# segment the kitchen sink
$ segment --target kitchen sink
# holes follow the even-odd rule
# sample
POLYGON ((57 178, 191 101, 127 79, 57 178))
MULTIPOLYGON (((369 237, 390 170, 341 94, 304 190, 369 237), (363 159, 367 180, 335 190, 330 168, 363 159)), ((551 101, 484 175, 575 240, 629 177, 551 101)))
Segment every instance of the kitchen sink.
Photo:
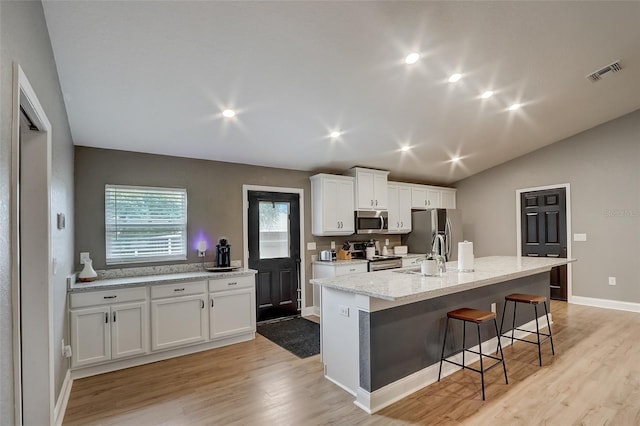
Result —
POLYGON ((401 269, 393 270, 392 272, 398 273, 409 274, 415 274, 422 275, 420 266, 416 268, 405 269, 401 269))

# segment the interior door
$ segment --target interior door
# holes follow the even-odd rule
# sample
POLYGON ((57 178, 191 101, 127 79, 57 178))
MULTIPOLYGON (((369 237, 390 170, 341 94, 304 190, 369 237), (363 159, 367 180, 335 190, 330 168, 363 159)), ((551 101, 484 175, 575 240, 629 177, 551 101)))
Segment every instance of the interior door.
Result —
POLYGON ((248 222, 249 267, 258 271, 256 279, 257 322, 288 316, 295 315, 299 312, 300 276, 300 247, 299 194, 258 191, 249 191, 248 196, 249 205, 248 222))
MULTIPOLYGON (((521 193, 521 214, 522 256, 567 258, 566 192, 564 188, 521 193)), ((550 293, 552 299, 561 300, 567 300, 567 277, 566 264, 552 269, 550 279, 550 293)))

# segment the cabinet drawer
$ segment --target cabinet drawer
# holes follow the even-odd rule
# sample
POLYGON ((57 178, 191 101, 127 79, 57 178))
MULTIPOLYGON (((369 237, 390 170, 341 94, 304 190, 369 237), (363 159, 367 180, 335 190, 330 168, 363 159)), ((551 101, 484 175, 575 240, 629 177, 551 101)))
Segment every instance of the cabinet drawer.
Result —
POLYGON ((246 288, 255 286, 255 279, 253 275, 251 276, 233 277, 229 277, 221 279, 213 279, 209 280, 209 291, 214 292, 226 290, 231 290, 239 288, 246 288))
POLYGON ((197 294, 201 294, 206 292, 206 281, 198 281, 196 282, 187 282, 162 285, 156 285, 151 287, 151 298, 154 299, 197 294))
POLYGON ((70 308, 76 308, 99 305, 110 304, 133 301, 142 300, 146 300, 146 287, 140 287, 136 288, 118 289, 101 291, 83 292, 74 293, 70 294, 70 308))
POLYGON ((368 272, 368 263, 359 263, 352 265, 336 265, 335 270, 335 274, 336 276, 349 274, 356 273, 368 272))

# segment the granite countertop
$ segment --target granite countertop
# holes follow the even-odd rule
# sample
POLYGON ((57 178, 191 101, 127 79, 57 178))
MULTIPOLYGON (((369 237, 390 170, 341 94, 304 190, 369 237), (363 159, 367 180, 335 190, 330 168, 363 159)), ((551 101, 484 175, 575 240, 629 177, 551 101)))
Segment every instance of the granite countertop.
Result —
POLYGON ((98 280, 86 283, 76 282, 69 285, 68 292, 77 292, 108 289, 160 284, 166 284, 175 283, 200 279, 218 279, 230 277, 235 277, 250 276, 256 274, 257 270, 247 269, 240 269, 235 271, 225 272, 219 272, 197 271, 173 273, 130 277, 115 278, 98 280))
POLYGON ((346 260, 324 261, 318 260, 310 262, 313 264, 330 265, 340 266, 338 265, 343 265, 368 263, 368 260, 364 259, 353 259, 351 260, 346 260))
POLYGON ((539 258, 508 256, 493 256, 489 257, 476 258, 474 264, 474 272, 457 272, 457 262, 446 262, 447 272, 439 277, 422 276, 416 267, 354 274, 328 278, 310 279, 312 284, 328 287, 348 292, 391 301, 398 301, 414 299, 425 299, 437 297, 536 274, 548 271, 553 267, 571 263, 576 259, 548 258, 539 258))

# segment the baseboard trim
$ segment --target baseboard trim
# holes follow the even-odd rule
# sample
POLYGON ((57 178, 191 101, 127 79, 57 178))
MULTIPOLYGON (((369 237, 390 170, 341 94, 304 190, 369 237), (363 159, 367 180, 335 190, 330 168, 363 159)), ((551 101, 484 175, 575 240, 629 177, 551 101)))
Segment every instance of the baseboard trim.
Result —
POLYGON ((60 393, 55 405, 54 410, 54 421, 56 426, 60 426, 62 425, 72 386, 73 384, 73 380, 71 377, 71 371, 67 369, 60 393))
POLYGON ((318 315, 316 312, 316 307, 312 306, 308 307, 306 307, 301 310, 301 315, 303 316, 318 315))
POLYGON ((607 299, 603 299, 579 296, 571 296, 569 299, 569 303, 588 306, 610 309, 626 311, 640 313, 640 303, 626 302, 607 299))
MULTIPOLYGON (((370 393, 358 386, 355 404, 370 415, 437 381, 440 363, 436 363, 370 393)), ((524 338, 536 330, 536 322, 533 320, 519 327, 528 331, 515 331, 514 337, 524 338)), ((494 354, 497 348, 497 338, 495 337, 482 343, 483 353, 494 354)), ((461 367, 444 362, 442 370, 442 377, 445 377, 461 369, 461 367)), ((465 354, 465 365, 471 364, 479 360, 479 355, 471 354, 465 354)), ((460 363, 462 362, 462 354, 458 354, 447 359, 460 363)), ((538 319, 541 329, 547 326, 546 318, 542 316, 538 319)), ((511 339, 503 338, 502 343, 503 348, 511 345, 511 339)), ((478 351, 477 345, 470 349, 478 351)), ((551 324, 553 323, 550 313, 549 315, 551 324)))

